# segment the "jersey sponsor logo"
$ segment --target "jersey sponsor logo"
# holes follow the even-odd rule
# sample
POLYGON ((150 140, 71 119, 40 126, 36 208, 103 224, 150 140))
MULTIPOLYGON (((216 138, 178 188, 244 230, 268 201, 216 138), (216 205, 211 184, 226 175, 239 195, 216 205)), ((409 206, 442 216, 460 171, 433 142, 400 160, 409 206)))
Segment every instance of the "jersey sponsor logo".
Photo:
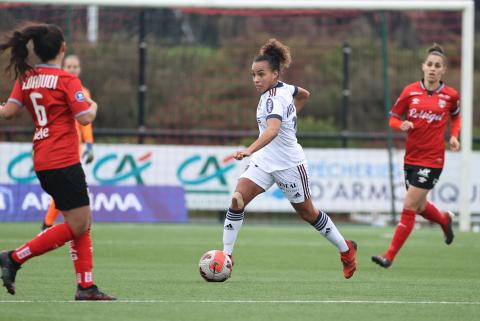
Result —
POLYGON ((412 101, 412 105, 418 105, 420 103, 420 99, 418 98, 413 98, 412 101))
POLYGON ((419 169, 418 173, 416 173, 420 176, 428 178, 431 171, 431 169, 427 168, 422 168, 424 169, 419 169))
POLYGON ((442 121, 443 118, 445 113, 438 114, 434 113, 431 111, 416 111, 418 110, 414 108, 409 111, 409 116, 410 118, 419 119, 424 119, 428 122, 426 123, 431 123, 434 121, 442 121))
POLYGON ((273 100, 270 98, 268 98, 266 102, 266 104, 267 112, 270 113, 273 111, 274 103, 273 105, 273 100))
POLYGON ((438 102, 438 106, 441 108, 445 108, 446 106, 446 101, 442 99, 439 99, 438 102))
POLYGON ((35 141, 42 140, 49 137, 49 128, 47 127, 42 127, 40 128, 36 128, 35 133, 33 139, 35 141))
POLYGON ((84 102, 85 100, 85 96, 83 92, 84 91, 79 91, 75 93, 75 97, 76 101, 80 102, 84 102))
POLYGON ((39 88, 56 89, 58 81, 58 76, 56 75, 50 75, 40 74, 38 75, 34 75, 27 78, 27 80, 22 83, 22 90, 37 89, 39 88))

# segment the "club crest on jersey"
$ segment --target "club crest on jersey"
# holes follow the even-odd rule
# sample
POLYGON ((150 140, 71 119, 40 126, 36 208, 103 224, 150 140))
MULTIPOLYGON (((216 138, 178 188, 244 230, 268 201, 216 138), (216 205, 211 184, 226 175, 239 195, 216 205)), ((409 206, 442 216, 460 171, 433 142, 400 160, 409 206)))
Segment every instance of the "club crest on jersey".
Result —
POLYGON ((445 108, 446 104, 446 101, 442 99, 439 99, 438 102, 438 106, 441 108, 445 108))
POLYGON ((268 98, 266 102, 266 104, 267 112, 270 113, 273 111, 273 102, 271 98, 268 98))
POLYGON ((81 102, 85 101, 85 96, 83 92, 84 91, 79 91, 75 93, 75 97, 76 101, 81 102))

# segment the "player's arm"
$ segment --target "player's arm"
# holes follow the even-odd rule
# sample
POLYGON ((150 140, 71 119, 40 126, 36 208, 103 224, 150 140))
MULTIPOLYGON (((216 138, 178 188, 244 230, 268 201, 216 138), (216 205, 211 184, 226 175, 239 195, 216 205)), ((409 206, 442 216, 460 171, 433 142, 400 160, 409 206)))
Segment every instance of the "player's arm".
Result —
POLYGON ((21 82, 17 79, 10 94, 9 98, 6 103, 0 104, 0 119, 11 119, 24 107, 24 103, 21 88, 21 82))
POLYGON ((407 120, 403 120, 402 114, 403 116, 408 109, 408 98, 409 100, 408 90, 404 89, 392 108, 390 114, 389 125, 392 129, 406 132, 414 128, 413 122, 407 120))
POLYGON ((76 118, 79 123, 84 126, 90 124, 95 120, 97 112, 97 103, 90 99, 91 98, 86 98, 87 103, 89 103, 89 109, 85 111, 77 113, 76 118))
POLYGON ((450 127, 450 137, 449 142, 450 146, 450 150, 455 151, 459 151, 460 149, 460 145, 459 138, 461 125, 460 108, 460 101, 458 97, 457 98, 457 103, 453 110, 452 110, 450 114, 451 120, 450 127))
POLYGON ((13 102, 9 100, 7 103, 3 104, 0 105, 0 119, 11 119, 20 111, 22 107, 17 103, 13 102))
POLYGON ((272 115, 277 117, 271 117, 267 119, 267 128, 247 149, 240 151, 235 152, 233 155, 234 159, 240 160, 246 157, 250 156, 255 152, 259 150, 271 142, 278 134, 281 125, 281 121, 280 116, 276 115, 272 115))
POLYGON ((82 125, 86 125, 92 123, 96 117, 97 111, 97 104, 90 98, 86 96, 80 81, 77 77, 73 77, 67 80, 65 84, 65 88, 67 100, 70 108, 77 121, 82 125))
POLYGON ((310 96, 310 92, 305 89, 300 87, 296 87, 297 89, 296 94, 294 94, 294 102, 296 109, 297 112, 300 112, 302 110, 310 96))

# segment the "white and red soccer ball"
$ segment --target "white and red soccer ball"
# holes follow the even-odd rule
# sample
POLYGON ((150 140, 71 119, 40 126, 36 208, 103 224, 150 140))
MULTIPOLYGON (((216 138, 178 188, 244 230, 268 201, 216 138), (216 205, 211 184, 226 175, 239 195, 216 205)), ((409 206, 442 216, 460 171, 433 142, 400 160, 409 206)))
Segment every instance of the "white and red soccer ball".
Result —
POLYGON ((228 279, 231 275, 232 271, 232 262, 229 256, 222 251, 218 250, 210 250, 203 254, 200 259, 199 264, 199 271, 202 278, 209 282, 223 282, 228 279))

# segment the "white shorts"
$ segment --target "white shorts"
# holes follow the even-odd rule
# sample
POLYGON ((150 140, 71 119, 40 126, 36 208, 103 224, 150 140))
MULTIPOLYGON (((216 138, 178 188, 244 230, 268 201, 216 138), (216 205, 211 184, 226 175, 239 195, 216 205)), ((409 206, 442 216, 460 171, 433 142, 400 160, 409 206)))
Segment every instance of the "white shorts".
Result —
POLYGON ((250 163, 245 171, 240 177, 246 178, 252 181, 266 191, 275 183, 280 188, 287 199, 292 203, 301 203, 310 198, 311 197, 310 190, 310 185, 308 175, 308 167, 306 163, 290 168, 283 170, 275 171, 271 173, 267 173, 254 163, 250 161, 250 163))

